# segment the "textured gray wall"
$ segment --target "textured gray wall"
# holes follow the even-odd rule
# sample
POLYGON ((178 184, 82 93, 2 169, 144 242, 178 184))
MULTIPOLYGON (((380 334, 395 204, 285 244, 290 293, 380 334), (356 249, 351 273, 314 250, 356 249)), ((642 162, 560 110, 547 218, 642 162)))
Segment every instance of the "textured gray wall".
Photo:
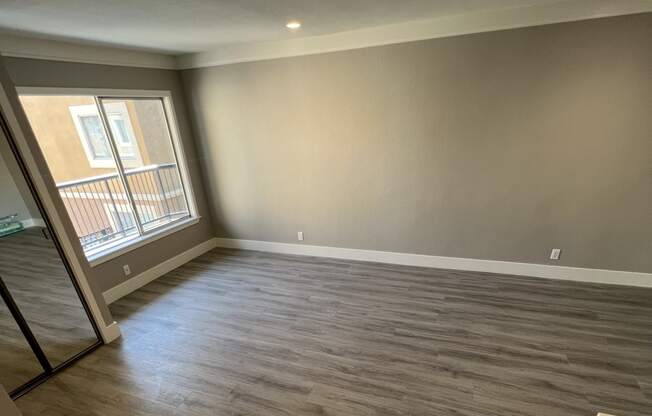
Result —
MULTIPOLYGON (((130 278, 213 237, 214 232, 204 191, 198 158, 190 127, 179 75, 178 71, 74 63, 6 57, 4 61, 7 71, 15 86, 94 88, 132 89, 147 90, 167 90, 171 91, 180 132, 194 190, 199 213, 202 218, 199 223, 169 236, 153 242, 123 255, 118 258, 94 267, 85 264, 85 271, 98 294, 126 280, 122 270, 122 264, 130 264, 132 272, 130 278)), ((32 152, 41 166, 41 172, 46 173, 46 182, 50 184, 60 213, 65 213, 65 209, 56 194, 54 182, 48 172, 46 163, 34 138, 29 134, 32 152)), ((68 220, 64 221, 70 234, 75 235, 71 224, 68 220)), ((29 123, 22 113, 19 119, 25 127, 29 123)), ((80 246, 78 256, 84 258, 80 246)))
POLYGON ((307 244, 646 272, 652 272, 652 13, 447 38, 349 51, 183 71, 183 81, 200 146, 218 236, 294 243, 297 231, 304 231, 307 244), (562 259, 556 263, 547 259, 552 247, 563 248, 562 259))

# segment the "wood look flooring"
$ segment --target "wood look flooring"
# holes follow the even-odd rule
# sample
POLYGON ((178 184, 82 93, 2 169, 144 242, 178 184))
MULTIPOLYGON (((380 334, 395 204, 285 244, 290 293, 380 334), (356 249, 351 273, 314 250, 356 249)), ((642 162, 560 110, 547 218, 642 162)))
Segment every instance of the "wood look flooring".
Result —
POLYGON ((319 415, 594 416, 600 411, 621 416, 652 415, 652 290, 477 273, 409 267, 218 249, 206 254, 111 305, 123 332, 123 338, 98 350, 16 402, 25 415, 267 415, 319 415))
MULTIPOLYGON (((52 365, 56 366, 96 342, 97 338, 64 266, 52 241, 44 236, 42 227, 34 227, 12 235, 0 238, 0 275, 52 365)), ((0 384, 10 391, 18 387, 43 372, 42 368, 3 301, 0 298, 0 384)))

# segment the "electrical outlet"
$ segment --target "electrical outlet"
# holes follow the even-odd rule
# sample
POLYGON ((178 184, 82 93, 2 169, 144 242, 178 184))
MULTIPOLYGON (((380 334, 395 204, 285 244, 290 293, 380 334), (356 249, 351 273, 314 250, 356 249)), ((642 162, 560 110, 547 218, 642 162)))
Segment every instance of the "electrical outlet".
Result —
POLYGON ((561 249, 557 248, 553 248, 550 255, 550 259, 553 260, 559 260, 561 253, 561 249))
POLYGON ((304 235, 302 231, 298 231, 300 232, 297 232, 297 237, 298 241, 304 241, 304 235))
POLYGON ((131 274, 131 270, 129 265, 128 264, 124 264, 126 265, 123 265, 123 269, 124 273, 125 276, 129 276, 131 274))

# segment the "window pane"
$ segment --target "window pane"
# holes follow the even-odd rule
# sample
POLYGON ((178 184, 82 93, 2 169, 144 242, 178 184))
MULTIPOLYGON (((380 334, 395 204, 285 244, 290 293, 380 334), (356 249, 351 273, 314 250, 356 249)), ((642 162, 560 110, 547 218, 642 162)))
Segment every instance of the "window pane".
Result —
POLYGON ((112 220, 118 227, 122 227, 128 229, 136 228, 135 221, 134 217, 131 212, 130 206, 125 204, 118 205, 112 206, 108 209, 111 213, 112 220))
POLYGON ((89 116, 81 116, 80 119, 83 126, 86 137, 83 139, 86 139, 92 151, 94 158, 108 159, 112 158, 110 149, 99 115, 91 115, 89 116))
POLYGON ((44 155, 50 171, 57 185, 62 200, 81 243, 87 255, 93 255, 109 247, 139 235, 128 199, 117 169, 93 96, 29 96, 25 95, 20 98, 39 145, 44 155), (120 210, 120 219, 115 218, 112 213, 120 210))
POLYGON ((109 118, 120 108, 124 109, 121 117, 110 123, 111 132, 117 144, 119 155, 125 168, 125 172, 142 227, 147 231, 190 215, 169 130, 162 100, 157 98, 144 99, 103 99, 102 104, 109 118), (139 155, 138 163, 133 162, 134 154, 139 155))
POLYGON ((127 128, 126 130, 125 121, 121 117, 117 116, 111 116, 110 119, 115 130, 117 140, 119 144, 124 145, 131 145, 131 142, 127 133, 127 128))
POLYGON ((143 166, 139 148, 136 142, 136 134, 135 130, 138 129, 138 125, 133 124, 129 114, 134 109, 130 109, 125 102, 117 101, 104 104, 104 108, 110 129, 111 129, 116 146, 121 157, 124 168, 137 168, 143 166))

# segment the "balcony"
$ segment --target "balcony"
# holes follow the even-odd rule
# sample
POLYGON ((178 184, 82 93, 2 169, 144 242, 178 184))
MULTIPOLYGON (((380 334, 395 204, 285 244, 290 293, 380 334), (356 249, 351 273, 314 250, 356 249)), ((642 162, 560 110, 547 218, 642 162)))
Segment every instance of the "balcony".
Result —
POLYGON ((125 171, 125 178, 134 203, 129 202, 121 177, 116 173, 97 176, 56 184, 59 192, 83 248, 88 257, 139 235, 139 224, 143 233, 172 222, 189 217, 183 189, 178 173, 178 169, 175 163, 164 164, 150 165, 125 171), (135 206, 137 217, 133 214, 135 206))

